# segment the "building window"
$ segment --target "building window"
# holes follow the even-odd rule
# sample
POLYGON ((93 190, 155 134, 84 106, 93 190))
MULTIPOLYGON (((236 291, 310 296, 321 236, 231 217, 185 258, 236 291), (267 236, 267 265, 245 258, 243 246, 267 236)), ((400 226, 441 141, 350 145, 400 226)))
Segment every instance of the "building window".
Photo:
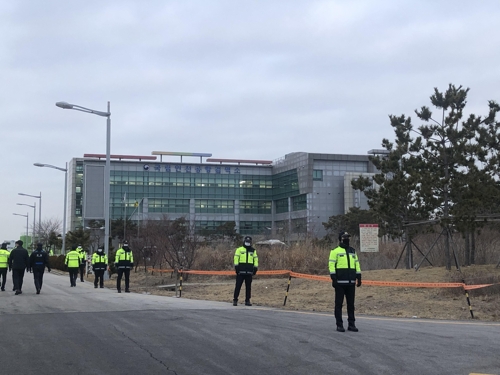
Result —
POLYGON ((288 198, 284 198, 286 199, 277 200, 276 203, 276 213, 283 213, 288 212, 288 198))
POLYGON ((234 201, 230 200, 217 200, 197 199, 195 202, 195 213, 234 213, 234 201))
POLYGON ((269 231, 270 230, 266 228, 270 228, 272 224, 270 221, 240 221, 240 231, 239 229, 240 234, 245 235, 252 235, 263 234, 269 231))
POLYGON ((292 228, 292 232, 297 233, 307 233, 307 218, 299 218, 295 219, 292 219, 291 222, 292 228))
POLYGON ((270 201, 260 201, 256 200, 252 201, 242 201, 244 200, 240 201, 240 213, 249 214, 271 214, 272 212, 272 202, 270 201))
POLYGON ((294 211, 305 210, 307 207, 307 196, 308 195, 304 194, 292 198, 292 211, 294 211))
POLYGON ((323 170, 313 170, 313 180, 316 181, 323 181, 323 170))

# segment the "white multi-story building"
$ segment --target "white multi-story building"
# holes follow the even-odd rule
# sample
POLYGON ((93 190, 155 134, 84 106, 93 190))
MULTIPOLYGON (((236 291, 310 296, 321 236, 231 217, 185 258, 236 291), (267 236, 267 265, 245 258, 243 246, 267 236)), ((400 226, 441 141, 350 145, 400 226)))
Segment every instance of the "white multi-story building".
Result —
MULTIPOLYGON (((330 216, 343 214, 352 206, 368 209, 364 194, 351 188, 350 181, 359 176, 371 176, 375 171, 368 155, 349 155, 294 152, 274 161, 260 160, 221 159, 211 158, 212 154, 164 152, 154 152, 148 156, 126 155, 111 155, 110 186, 110 220, 125 218, 140 221, 158 219, 165 215, 172 219, 184 217, 196 231, 213 230, 227 222, 235 222, 237 231, 241 234, 261 234, 283 230, 290 234, 308 233, 319 238, 326 233, 322 223, 328 221, 330 216)), ((83 158, 73 158, 68 165, 68 230, 87 226, 90 220, 102 220, 104 216, 104 186, 105 154, 85 154, 83 158)), ((368 152, 375 155, 376 149, 368 152)))

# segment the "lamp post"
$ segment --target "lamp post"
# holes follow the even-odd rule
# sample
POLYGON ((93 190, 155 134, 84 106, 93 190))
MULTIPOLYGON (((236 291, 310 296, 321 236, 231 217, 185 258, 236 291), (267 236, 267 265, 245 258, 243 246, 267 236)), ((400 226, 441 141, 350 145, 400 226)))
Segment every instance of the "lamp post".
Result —
POLYGON ((65 242, 66 232, 66 222, 67 200, 67 162, 66 164, 66 168, 63 168, 55 166, 48 164, 38 163, 34 163, 34 166, 41 167, 45 167, 54 169, 65 172, 64 196, 63 217, 62 249, 62 253, 65 254, 66 252, 65 242))
POLYGON ((25 204, 19 203, 16 204, 18 205, 27 206, 33 208, 34 210, 33 223, 33 227, 32 242, 31 240, 32 244, 33 245, 35 237, 35 226, 36 208, 36 203, 34 203, 34 205, 25 204))
POLYGON ((26 194, 22 193, 18 193, 18 195, 27 196, 39 199, 39 225, 37 239, 40 237, 41 237, 41 206, 42 196, 41 191, 39 195, 40 196, 26 194))
POLYGON ((28 231, 29 223, 28 225, 29 220, 28 217, 28 213, 25 215, 21 214, 13 213, 13 215, 26 217, 26 241, 28 237, 28 231))
POLYGON ((109 221, 110 205, 110 136, 111 120, 110 103, 108 100, 107 107, 107 112, 98 111, 65 102, 57 102, 55 106, 65 109, 71 109, 93 114, 107 118, 106 139, 106 157, 104 185, 104 201, 105 239, 104 243, 105 249, 105 254, 109 257, 109 235, 110 225, 109 221))

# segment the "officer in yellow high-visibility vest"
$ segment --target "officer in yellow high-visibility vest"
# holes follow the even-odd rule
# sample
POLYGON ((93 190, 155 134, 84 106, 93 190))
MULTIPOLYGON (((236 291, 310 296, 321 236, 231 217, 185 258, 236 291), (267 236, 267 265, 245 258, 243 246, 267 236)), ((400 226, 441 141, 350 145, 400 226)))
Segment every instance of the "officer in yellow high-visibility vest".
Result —
POLYGON ((350 234, 346 232, 340 232, 339 237, 339 245, 335 249, 331 250, 329 258, 329 266, 330 276, 332 280, 332 285, 335 290, 335 301, 334 314, 336 319, 337 331, 341 332, 345 332, 342 317, 342 306, 345 297, 347 306, 348 320, 348 331, 358 332, 358 328, 355 325, 354 305, 355 297, 355 287, 361 286, 361 271, 359 261, 354 249, 349 245, 350 234))
POLYGON ((65 264, 68 269, 70 278, 71 287, 76 287, 76 281, 78 277, 78 273, 80 264, 80 254, 78 250, 77 252, 77 246, 73 244, 71 251, 69 251, 66 255, 65 260, 65 264))
POLYGON ((99 283, 100 288, 104 288, 103 281, 104 272, 108 269, 108 258, 104 252, 102 247, 99 247, 96 252, 92 256, 92 266, 95 276, 94 284, 94 288, 97 288, 99 283))
POLYGON ((129 287, 129 282, 130 270, 134 267, 134 263, 133 254, 129 246, 127 241, 124 241, 123 246, 119 249, 117 251, 115 255, 115 266, 118 270, 117 281, 117 289, 118 293, 121 293, 121 281, 123 274, 125 277, 125 292, 128 293, 130 292, 129 287))
POLYGON ((7 276, 8 264, 10 253, 7 249, 7 243, 2 243, 0 250, 0 265, 1 287, 1 291, 5 291, 6 277, 7 276))
POLYGON ((87 254, 85 250, 83 249, 81 245, 80 244, 77 248, 77 250, 79 253, 80 261, 79 265, 80 281, 83 282, 84 282, 84 275, 86 271, 87 259, 87 254))
POLYGON ((244 238, 243 246, 236 249, 234 257, 234 264, 236 275, 236 283, 233 298, 233 306, 237 306, 238 299, 242 284, 245 282, 246 293, 245 294, 245 306, 252 306, 250 301, 251 295, 251 286, 253 275, 256 275, 259 266, 257 252, 252 246, 252 239, 249 235, 244 238))

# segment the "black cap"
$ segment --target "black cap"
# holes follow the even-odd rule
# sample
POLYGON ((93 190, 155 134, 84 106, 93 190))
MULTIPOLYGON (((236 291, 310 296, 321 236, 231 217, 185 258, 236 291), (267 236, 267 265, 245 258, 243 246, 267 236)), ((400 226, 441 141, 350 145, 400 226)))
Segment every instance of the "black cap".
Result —
POLYGON ((343 231, 341 231, 338 238, 341 243, 343 237, 344 238, 348 238, 352 236, 347 232, 343 231))

